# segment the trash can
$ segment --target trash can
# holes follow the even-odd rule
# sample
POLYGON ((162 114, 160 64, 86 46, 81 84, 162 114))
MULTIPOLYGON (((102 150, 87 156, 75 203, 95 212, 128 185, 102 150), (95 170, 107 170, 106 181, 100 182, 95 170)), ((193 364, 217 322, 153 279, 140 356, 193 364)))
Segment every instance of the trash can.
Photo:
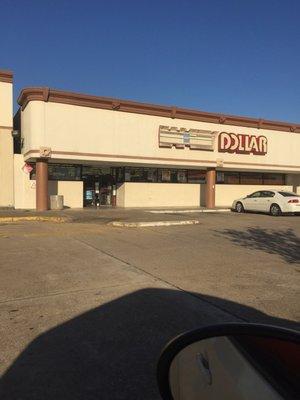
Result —
POLYGON ((51 195, 50 198, 50 209, 53 210, 62 210, 64 206, 64 199, 63 195, 51 195))

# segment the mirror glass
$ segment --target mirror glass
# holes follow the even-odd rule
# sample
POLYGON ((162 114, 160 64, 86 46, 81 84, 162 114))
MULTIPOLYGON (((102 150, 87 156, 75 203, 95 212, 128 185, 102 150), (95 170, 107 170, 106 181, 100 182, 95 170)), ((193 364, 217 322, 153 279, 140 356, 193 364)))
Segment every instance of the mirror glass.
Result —
POLYGON ((274 338, 241 335, 234 336, 215 337, 201 340, 186 347, 177 354, 171 364, 169 372, 169 384, 174 400, 213 400, 228 399, 232 400, 251 399, 261 399, 276 400, 298 398, 300 387, 299 367, 300 363, 300 346, 294 343, 274 338))

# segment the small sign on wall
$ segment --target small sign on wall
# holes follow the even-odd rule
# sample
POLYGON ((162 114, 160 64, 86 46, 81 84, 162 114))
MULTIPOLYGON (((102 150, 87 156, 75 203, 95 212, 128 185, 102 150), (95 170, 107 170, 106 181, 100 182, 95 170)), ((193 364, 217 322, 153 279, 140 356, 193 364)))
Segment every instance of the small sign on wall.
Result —
POLYGON ((159 128, 159 147, 171 148, 174 147, 177 149, 181 149, 188 148, 192 150, 202 150, 213 151, 214 147, 214 143, 217 132, 213 131, 204 130, 196 129, 190 129, 167 126, 162 126, 162 124, 159 128))
POLYGON ((22 168, 22 171, 27 174, 30 174, 28 173, 32 172, 33 168, 30 164, 27 163, 26 162, 22 168))

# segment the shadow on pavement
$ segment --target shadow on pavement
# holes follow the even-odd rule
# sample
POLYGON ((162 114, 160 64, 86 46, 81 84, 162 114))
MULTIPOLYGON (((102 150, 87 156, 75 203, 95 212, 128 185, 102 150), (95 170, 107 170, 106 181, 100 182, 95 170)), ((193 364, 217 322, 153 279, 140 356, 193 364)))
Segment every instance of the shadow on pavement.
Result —
POLYGON ((246 247, 249 249, 260 250, 270 254, 277 254, 285 261, 289 263, 300 263, 300 238, 294 233, 293 229, 279 230, 270 230, 256 227, 254 228, 249 228, 246 230, 241 230, 227 229, 220 231, 215 231, 218 233, 230 239, 235 244, 246 247))
POLYGON ((59 400, 124 399, 149 400, 159 399, 156 384, 155 373, 156 363, 162 348, 171 338, 184 331, 201 326, 222 322, 239 321, 233 317, 207 305, 208 302, 216 305, 229 312, 233 312, 244 320, 296 328, 296 322, 271 317, 255 309, 219 298, 198 294, 191 294, 174 290, 149 288, 137 291, 100 306, 59 325, 36 338, 19 356, 4 374, 0 384, 0 400, 59 400))

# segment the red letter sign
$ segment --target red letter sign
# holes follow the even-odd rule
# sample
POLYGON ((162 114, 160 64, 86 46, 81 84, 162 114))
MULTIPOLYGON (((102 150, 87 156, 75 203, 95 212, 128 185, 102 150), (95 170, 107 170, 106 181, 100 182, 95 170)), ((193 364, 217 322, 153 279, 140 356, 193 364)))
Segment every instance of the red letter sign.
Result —
POLYGON ((219 134, 218 147, 218 152, 224 152, 241 154, 245 154, 264 155, 267 153, 267 138, 264 136, 259 136, 238 134, 232 133, 222 132, 219 134))

